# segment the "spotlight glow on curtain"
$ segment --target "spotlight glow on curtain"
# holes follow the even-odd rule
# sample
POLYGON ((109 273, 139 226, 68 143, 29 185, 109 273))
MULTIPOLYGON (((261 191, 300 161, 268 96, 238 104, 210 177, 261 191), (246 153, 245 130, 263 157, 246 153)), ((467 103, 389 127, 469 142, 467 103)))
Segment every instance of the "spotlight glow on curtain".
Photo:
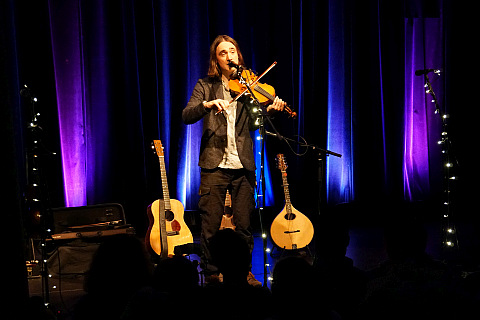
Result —
POLYGON ((346 74, 346 67, 348 43, 344 36, 345 20, 343 9, 343 1, 329 1, 329 52, 328 57, 329 61, 328 68, 328 117, 327 122, 328 128, 327 145, 327 149, 342 154, 342 158, 334 157, 331 156, 327 158, 327 173, 326 178, 327 199, 328 203, 338 203, 353 201, 354 194, 353 181, 352 137, 351 116, 350 79, 346 74))
MULTIPOLYGON (((200 170, 198 163, 202 132, 203 120, 191 125, 183 125, 181 138, 182 144, 179 150, 177 181, 177 192, 178 198, 184 205, 186 209, 192 209, 197 207, 198 197, 198 192, 200 184, 200 170)), ((208 38, 203 36, 205 30, 198 26, 205 25, 205 21, 201 21, 203 16, 197 13, 208 8, 202 7, 200 3, 195 2, 186 8, 186 20, 187 36, 185 40, 185 50, 189 53, 187 57, 187 68, 185 78, 187 86, 183 107, 187 104, 189 98, 198 79, 205 76, 206 67, 205 62, 208 61, 208 51, 205 49, 209 47, 208 38)))
POLYGON ((49 2, 51 34, 57 94, 57 102, 60 132, 61 150, 63 169, 65 200, 66 206, 85 206, 87 202, 86 174, 87 156, 85 118, 85 90, 83 81, 84 77, 83 63, 82 59, 81 32, 79 23, 80 19, 78 8, 79 4, 75 1, 67 1, 61 10, 50 1, 49 2))
POLYGON ((155 57, 161 57, 154 60, 156 64, 160 60, 162 73, 157 72, 157 107, 159 115, 159 134, 164 143, 163 145, 167 154, 166 163, 166 169, 169 173, 170 145, 170 136, 171 110, 172 106, 170 93, 171 89, 170 77, 171 71, 171 65, 169 45, 170 37, 169 38, 170 33, 166 25, 168 25, 169 21, 167 6, 166 2, 160 2, 160 12, 158 14, 153 8, 154 16, 153 15, 154 23, 154 39, 155 57), (157 29, 156 13, 159 15, 160 19, 160 30, 157 29), (157 42, 161 44, 161 48, 160 53, 157 52, 157 42), (161 79, 161 88, 158 80, 159 76, 161 79), (157 41, 157 32, 159 34, 159 38, 157 41))
MULTIPOLYGON (((443 41, 441 20, 434 18, 405 19, 405 99, 404 122, 404 142, 403 165, 404 198, 409 201, 422 200, 430 194, 431 167, 430 158, 439 159, 440 151, 436 144, 440 130, 438 117, 434 113, 435 108, 429 97, 425 93, 425 81, 423 76, 415 76, 415 70, 431 68, 440 68, 443 64, 443 55, 442 45, 443 41)), ((436 88, 436 94, 438 98, 444 94, 441 88, 436 88)), ((429 77, 438 77, 435 74, 429 77)))
POLYGON ((111 161, 107 146, 109 142, 110 130, 107 75, 107 51, 105 43, 105 35, 104 2, 94 2, 92 7, 82 12, 82 1, 69 1, 59 5, 53 1, 49 1, 51 38, 54 63, 63 169, 65 200, 66 206, 81 206, 102 201, 104 196, 104 190, 108 188, 111 177, 106 169, 111 161), (84 26, 83 21, 89 21, 84 26))

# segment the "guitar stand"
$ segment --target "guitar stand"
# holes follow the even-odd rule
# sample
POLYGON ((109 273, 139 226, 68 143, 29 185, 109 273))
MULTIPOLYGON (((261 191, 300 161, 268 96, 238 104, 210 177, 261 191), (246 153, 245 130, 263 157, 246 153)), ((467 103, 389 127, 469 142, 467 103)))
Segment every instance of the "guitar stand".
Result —
POLYGON ((285 248, 281 248, 277 246, 274 246, 274 250, 276 247, 280 252, 279 254, 275 255, 273 249, 270 253, 270 256, 275 259, 278 260, 288 256, 288 257, 292 256, 296 256, 300 257, 307 258, 312 261, 316 258, 315 257, 310 249, 309 245, 306 245, 308 246, 302 248, 290 250, 288 250, 285 248))

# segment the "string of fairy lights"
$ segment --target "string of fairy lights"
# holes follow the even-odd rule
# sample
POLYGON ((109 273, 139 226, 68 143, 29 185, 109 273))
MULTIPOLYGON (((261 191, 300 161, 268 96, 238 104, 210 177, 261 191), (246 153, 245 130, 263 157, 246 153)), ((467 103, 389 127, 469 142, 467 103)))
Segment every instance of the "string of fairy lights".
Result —
MULTIPOLYGON (((437 142, 441 147, 443 166, 443 191, 442 234, 442 245, 443 249, 451 250, 458 247, 457 229, 453 220, 454 185, 459 178, 456 174, 458 166, 458 161, 453 152, 452 143, 448 131, 449 127, 448 126, 449 114, 441 109, 427 73, 425 73, 425 92, 432 97, 431 102, 435 104, 435 113, 441 118, 442 124, 442 129, 440 138, 437 142)), ((433 70, 433 73, 437 76, 441 76, 441 70, 437 69, 433 70)))

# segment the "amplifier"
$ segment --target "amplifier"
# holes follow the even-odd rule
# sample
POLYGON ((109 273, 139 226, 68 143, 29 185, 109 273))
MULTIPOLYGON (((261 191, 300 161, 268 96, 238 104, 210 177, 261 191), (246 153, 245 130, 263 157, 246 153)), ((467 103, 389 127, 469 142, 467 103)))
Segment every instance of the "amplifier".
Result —
POLYGON ((122 227, 118 227, 114 229, 98 230, 90 231, 67 232, 56 234, 52 234, 51 237, 52 240, 64 240, 81 238, 85 239, 86 238, 90 238, 108 236, 123 234, 135 234, 135 228, 127 226, 122 227))
POLYGON ((127 224, 122 205, 115 203, 107 203, 95 205, 52 209, 52 216, 53 224, 51 237, 47 238, 49 242, 47 257, 47 266, 50 274, 54 276, 83 275, 89 270, 91 262, 95 253, 100 245, 109 238, 115 241, 114 236, 120 237, 123 235, 135 235, 135 229, 127 224))
POLYGON ((126 223, 123 207, 117 203, 107 203, 103 204, 76 207, 56 208, 52 209, 53 227, 51 238, 54 240, 95 237, 107 236, 126 233, 131 234, 135 233, 134 229, 126 223))

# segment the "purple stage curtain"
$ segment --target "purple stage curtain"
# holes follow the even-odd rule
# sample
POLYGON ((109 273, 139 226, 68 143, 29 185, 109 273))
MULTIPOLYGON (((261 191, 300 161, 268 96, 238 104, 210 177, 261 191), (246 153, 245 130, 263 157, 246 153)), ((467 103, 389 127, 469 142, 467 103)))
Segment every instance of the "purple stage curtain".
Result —
POLYGON ((83 61, 81 41, 81 31, 79 23, 81 19, 78 11, 79 1, 72 1, 64 2, 64 6, 59 6, 57 1, 49 1, 52 46, 53 50, 54 68, 57 91, 57 104, 59 121, 64 183, 65 201, 65 206, 83 206, 87 204, 87 132, 85 115, 86 109, 83 61))
MULTIPOLYGON (((426 94, 425 81, 424 76, 416 76, 414 71, 425 69, 443 69, 443 48, 444 40, 441 18, 412 18, 405 20, 405 98, 404 131, 403 175, 404 187, 404 196, 407 201, 424 200, 429 199, 432 188, 432 183, 436 184, 441 183, 442 172, 441 147, 438 143, 441 139, 441 125, 442 121, 439 115, 435 114, 435 106, 430 95, 426 94)), ((442 79, 434 73, 429 73, 429 77, 436 95, 439 99, 439 105, 443 104, 443 88, 442 79)))
POLYGON ((65 206, 79 206, 97 203, 106 197, 102 196, 112 179, 108 167, 113 159, 112 154, 109 149, 111 142, 111 114, 110 109, 114 107, 109 101, 108 62, 106 39, 105 10, 103 2, 94 2, 90 10, 82 10, 82 1, 69 1, 65 2, 52 0, 49 5, 53 57, 56 86, 60 133, 62 162, 65 187, 65 206), (84 25, 84 21, 88 21, 88 25, 84 25))

